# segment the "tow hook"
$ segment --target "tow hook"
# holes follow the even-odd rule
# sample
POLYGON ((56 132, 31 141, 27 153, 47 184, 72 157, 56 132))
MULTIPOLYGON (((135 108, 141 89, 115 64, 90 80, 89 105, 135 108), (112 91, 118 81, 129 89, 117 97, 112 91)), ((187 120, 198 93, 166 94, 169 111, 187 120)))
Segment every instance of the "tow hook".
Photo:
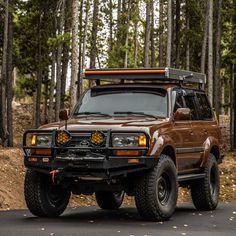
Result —
POLYGON ((59 169, 55 170, 52 170, 50 173, 50 174, 52 178, 52 182, 55 183, 55 179, 57 174, 63 171, 61 170, 57 170, 59 169))

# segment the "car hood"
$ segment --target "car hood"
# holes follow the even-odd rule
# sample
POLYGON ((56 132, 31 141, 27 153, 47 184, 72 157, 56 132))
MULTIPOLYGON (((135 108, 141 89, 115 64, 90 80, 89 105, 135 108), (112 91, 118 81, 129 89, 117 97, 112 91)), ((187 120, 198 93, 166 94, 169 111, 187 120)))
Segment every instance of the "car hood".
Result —
MULTIPOLYGON (((142 131, 148 133, 152 132, 150 131, 152 130, 156 130, 161 124, 165 123, 170 119, 166 118, 162 119, 156 119, 147 117, 141 117, 143 118, 137 117, 113 117, 99 118, 93 117, 95 118, 87 117, 80 117, 82 118, 70 119, 67 122, 67 130, 76 131, 76 130, 83 131, 89 131, 100 130, 104 131, 108 130, 117 131, 142 131)), ((65 121, 61 122, 58 122, 45 125, 40 127, 40 129, 65 129, 65 121)))

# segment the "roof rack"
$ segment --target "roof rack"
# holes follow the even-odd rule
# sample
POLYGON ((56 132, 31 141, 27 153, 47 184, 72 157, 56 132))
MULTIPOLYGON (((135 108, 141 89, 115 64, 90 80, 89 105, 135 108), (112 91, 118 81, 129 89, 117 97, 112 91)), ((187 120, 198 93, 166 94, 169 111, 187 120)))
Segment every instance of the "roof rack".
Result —
POLYGON ((122 84, 126 80, 153 81, 170 82, 179 82, 180 84, 189 83, 194 83, 199 84, 199 88, 203 89, 206 82, 206 75, 201 73, 194 72, 183 70, 176 69, 165 67, 161 67, 159 68, 153 68, 125 69, 121 68, 111 69, 87 69, 84 73, 84 79, 92 80, 96 80, 96 84, 100 84, 100 81, 108 81, 121 80, 122 84))

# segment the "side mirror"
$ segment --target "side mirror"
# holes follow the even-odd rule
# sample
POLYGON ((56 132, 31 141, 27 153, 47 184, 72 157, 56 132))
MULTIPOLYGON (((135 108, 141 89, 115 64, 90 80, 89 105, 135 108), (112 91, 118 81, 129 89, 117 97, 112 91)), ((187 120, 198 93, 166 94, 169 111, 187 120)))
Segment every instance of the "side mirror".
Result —
POLYGON ((191 118, 191 110, 188 108, 178 108, 176 112, 174 114, 174 119, 175 121, 186 120, 190 120, 191 118))
POLYGON ((69 110, 67 109, 62 109, 64 110, 60 110, 59 115, 59 119, 61 120, 65 120, 66 122, 69 118, 69 110))

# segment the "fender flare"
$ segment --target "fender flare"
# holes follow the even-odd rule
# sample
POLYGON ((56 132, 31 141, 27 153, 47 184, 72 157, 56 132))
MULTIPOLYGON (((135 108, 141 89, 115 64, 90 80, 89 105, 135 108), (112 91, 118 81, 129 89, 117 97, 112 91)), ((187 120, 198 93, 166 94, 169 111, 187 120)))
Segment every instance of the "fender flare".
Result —
MULTIPOLYGON (((219 143, 217 139, 212 136, 209 136, 206 140, 203 145, 204 149, 203 156, 202 160, 201 167, 205 167, 206 166, 208 161, 209 155, 211 152, 213 147, 217 147, 218 151, 220 149, 219 147, 219 143)), ((218 158, 220 157, 215 157, 218 158)))
POLYGON ((177 168, 176 151, 176 149, 175 144, 173 140, 170 136, 166 135, 157 136, 159 135, 157 134, 158 135, 153 135, 152 146, 151 152, 149 154, 154 157, 157 158, 161 155, 166 148, 171 148, 172 150, 172 155, 170 156, 174 162, 177 168))

